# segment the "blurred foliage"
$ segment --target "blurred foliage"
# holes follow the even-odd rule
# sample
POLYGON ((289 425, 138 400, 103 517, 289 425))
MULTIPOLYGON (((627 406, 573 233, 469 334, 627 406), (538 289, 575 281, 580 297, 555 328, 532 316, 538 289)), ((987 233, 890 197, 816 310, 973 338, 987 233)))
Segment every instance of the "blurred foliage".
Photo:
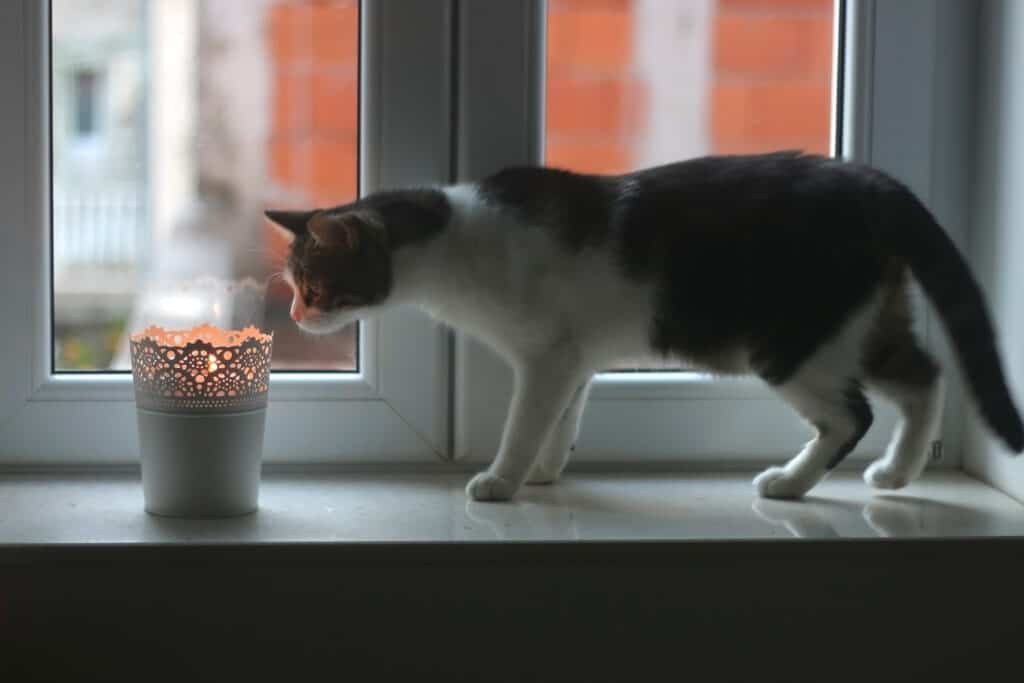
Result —
POLYGON ((126 329, 127 321, 123 319, 116 319, 97 326, 81 327, 57 332, 55 362, 56 370, 73 371, 103 370, 108 368, 117 352, 126 329))

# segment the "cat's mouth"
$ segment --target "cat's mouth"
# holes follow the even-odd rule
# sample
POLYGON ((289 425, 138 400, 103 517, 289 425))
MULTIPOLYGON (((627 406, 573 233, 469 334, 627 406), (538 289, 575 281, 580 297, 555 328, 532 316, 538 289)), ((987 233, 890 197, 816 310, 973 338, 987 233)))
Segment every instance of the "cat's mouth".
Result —
POLYGON ((328 334, 338 331, 348 325, 359 320, 360 316, 356 307, 347 307, 329 312, 320 312, 296 321, 297 326, 304 331, 314 334, 328 334))

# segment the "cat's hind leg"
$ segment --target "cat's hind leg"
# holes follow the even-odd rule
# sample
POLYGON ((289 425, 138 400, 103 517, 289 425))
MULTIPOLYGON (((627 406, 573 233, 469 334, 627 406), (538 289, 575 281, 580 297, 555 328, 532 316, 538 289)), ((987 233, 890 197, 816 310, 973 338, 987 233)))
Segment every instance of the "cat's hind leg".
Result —
POLYGON ((861 384, 864 344, 875 328, 883 299, 877 294, 846 320, 838 332, 797 361, 799 349, 807 347, 806 343, 794 345, 793 340, 801 341, 799 331, 764 345, 767 352, 752 356, 754 368, 816 431, 815 437, 783 467, 771 467, 755 478, 754 485, 761 496, 771 498, 800 498, 820 481, 853 450, 872 424, 873 416, 861 384))
POLYGON ((855 447, 872 423, 872 411, 858 382, 848 377, 833 376, 827 372, 802 371, 795 378, 776 388, 779 394, 797 410, 816 430, 817 434, 801 451, 784 466, 769 468, 756 477, 753 484, 761 496, 771 498, 800 498, 820 481, 855 447))
POLYGON ((467 494, 475 500, 509 500, 525 481, 546 440, 566 411, 577 389, 586 375, 580 371, 576 356, 571 350, 552 349, 530 362, 524 362, 517 368, 515 387, 498 454, 491 466, 474 477, 467 485, 467 494))
POLYGON ((555 428, 549 435, 526 480, 526 484, 549 484, 557 480, 565 468, 574 450, 590 385, 589 380, 578 388, 555 428))
POLYGON ((871 486, 882 489, 901 488, 920 475, 926 465, 931 445, 938 435, 943 407, 944 385, 938 366, 932 358, 918 346, 908 328, 881 347, 881 352, 869 356, 866 365, 868 386, 895 403, 900 412, 901 419, 884 456, 870 465, 865 472, 864 479, 871 486))

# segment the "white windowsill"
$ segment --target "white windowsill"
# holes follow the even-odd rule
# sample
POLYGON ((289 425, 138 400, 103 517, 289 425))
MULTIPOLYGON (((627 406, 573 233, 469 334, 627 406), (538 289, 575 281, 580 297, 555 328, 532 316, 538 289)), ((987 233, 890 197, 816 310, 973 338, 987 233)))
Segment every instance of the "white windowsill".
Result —
POLYGON ((511 505, 468 502, 463 491, 467 473, 358 473, 354 472, 266 473, 261 488, 261 508, 255 515, 223 520, 185 520, 155 517, 144 513, 138 473, 0 474, 0 547, 81 544, 211 544, 524 541, 751 540, 806 538, 970 538, 1024 535, 1024 506, 1007 496, 959 472, 933 472, 901 492, 881 493, 870 490, 854 471, 836 473, 803 502, 760 501, 755 498, 748 473, 570 473, 557 486, 527 487, 511 505))

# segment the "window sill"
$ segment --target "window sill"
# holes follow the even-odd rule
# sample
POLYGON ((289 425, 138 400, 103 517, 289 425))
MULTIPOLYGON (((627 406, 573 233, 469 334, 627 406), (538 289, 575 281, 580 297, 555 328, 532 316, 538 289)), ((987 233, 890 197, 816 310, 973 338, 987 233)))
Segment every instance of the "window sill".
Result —
POLYGON ((210 545, 424 543, 630 541, 683 541, 869 538, 975 538, 1024 535, 1024 507, 1009 497, 959 472, 933 472, 903 491, 885 495, 868 489, 855 472, 838 472, 802 502, 756 500, 747 473, 571 473, 557 486, 527 487, 513 504, 475 503, 464 498, 465 473, 270 472, 263 477, 259 512, 244 517, 216 520, 187 520, 146 515, 137 473, 44 474, 7 474, 0 477, 0 547, 87 545, 210 545))
POLYGON ((215 521, 164 520, 145 515, 136 475, 0 476, 0 585, 4 585, 2 631, 11 634, 6 680, 79 680, 83 671, 103 671, 106 680, 136 680, 157 663, 165 677, 177 680, 291 680, 296 670, 371 671, 380 680, 461 680, 481 670, 488 680, 663 680, 670 671, 694 671, 698 680, 815 680, 832 671, 834 680, 870 680, 882 666, 891 680, 969 680, 980 669, 1003 671, 1021 631, 1019 609, 993 609, 1018 593, 1024 516, 1018 503, 958 473, 931 473, 899 496, 874 496, 853 472, 837 474, 804 503, 757 504, 746 474, 573 474, 558 486, 528 489, 516 504, 467 504, 462 489, 468 474, 269 474, 263 485, 261 511, 247 518, 215 521), (896 653, 849 658, 850 643, 860 643, 868 632, 873 643, 899 643, 896 653), (801 674, 777 659, 799 642, 801 674), (877 528, 907 539, 896 543, 879 540, 877 528), (791 540, 794 534, 829 540, 791 540))

